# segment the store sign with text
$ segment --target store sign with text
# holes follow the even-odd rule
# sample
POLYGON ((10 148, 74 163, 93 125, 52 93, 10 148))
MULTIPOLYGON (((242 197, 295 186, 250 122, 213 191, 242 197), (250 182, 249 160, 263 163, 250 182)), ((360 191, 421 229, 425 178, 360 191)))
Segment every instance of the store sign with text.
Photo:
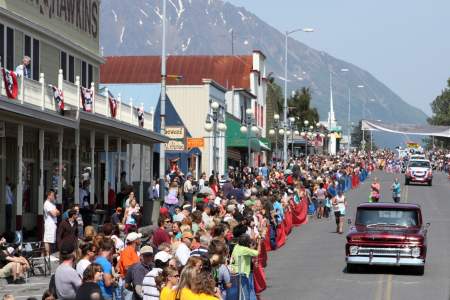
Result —
POLYGON ((184 139, 185 137, 185 132, 184 127, 180 126, 167 126, 165 129, 165 135, 169 137, 171 139, 184 139))
POLYGON ((183 151, 185 150, 185 146, 183 141, 177 140, 170 140, 169 142, 165 144, 165 150, 168 151, 183 151))

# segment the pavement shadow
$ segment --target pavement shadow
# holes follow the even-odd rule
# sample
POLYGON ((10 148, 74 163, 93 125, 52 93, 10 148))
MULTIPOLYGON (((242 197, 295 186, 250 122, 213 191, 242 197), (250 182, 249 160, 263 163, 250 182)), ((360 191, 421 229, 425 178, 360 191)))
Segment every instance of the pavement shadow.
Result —
POLYGON ((342 272, 348 274, 382 274, 389 275, 387 274, 397 275, 418 276, 422 276, 419 274, 417 274, 417 270, 413 267, 402 266, 398 267, 392 266, 376 266, 357 265, 352 268, 351 272, 348 272, 346 267, 343 268, 342 272))

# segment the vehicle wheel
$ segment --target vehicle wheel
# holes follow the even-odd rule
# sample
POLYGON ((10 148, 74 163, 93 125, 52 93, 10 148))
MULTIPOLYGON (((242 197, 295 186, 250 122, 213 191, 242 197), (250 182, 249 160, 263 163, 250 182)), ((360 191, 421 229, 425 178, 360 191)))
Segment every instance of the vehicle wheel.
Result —
POLYGON ((355 273, 356 271, 356 266, 355 264, 347 263, 346 269, 346 273, 355 273))
POLYGON ((425 266, 419 266, 414 268, 416 269, 414 270, 416 275, 421 276, 425 275, 424 274, 425 268, 425 266))

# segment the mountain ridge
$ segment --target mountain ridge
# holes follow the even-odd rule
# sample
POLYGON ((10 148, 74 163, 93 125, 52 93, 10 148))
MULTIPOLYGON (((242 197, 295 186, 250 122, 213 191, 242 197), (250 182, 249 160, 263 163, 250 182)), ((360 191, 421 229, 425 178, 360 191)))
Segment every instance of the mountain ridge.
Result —
MULTIPOLYGON (((221 0, 167 0, 167 35, 167 50, 170 55, 215 55, 248 54, 256 49, 262 51, 267 57, 267 73, 272 72, 278 83, 283 87, 283 81, 279 79, 284 76, 284 34, 245 9, 221 0)), ((334 57, 323 51, 316 50, 294 39, 289 38, 288 57, 288 92, 306 86, 310 86, 313 93, 312 105, 317 107, 322 120, 326 119, 329 108, 329 70, 333 72, 333 93, 337 120, 343 127, 347 126, 348 96, 348 86, 351 86, 352 100, 351 105, 352 121, 356 124, 363 114, 364 101, 366 108, 365 118, 390 122, 415 123, 425 123, 427 116, 423 111, 407 103, 385 85, 367 71, 355 65, 334 57), (341 75, 340 68, 347 68, 351 71, 341 75), (355 88, 361 84, 367 87, 362 89, 355 88)), ((162 12, 159 1, 136 0, 132 2, 117 0, 102 1, 100 43, 106 55, 160 55, 161 50, 162 12)), ((387 139, 385 144, 393 144, 387 139)))

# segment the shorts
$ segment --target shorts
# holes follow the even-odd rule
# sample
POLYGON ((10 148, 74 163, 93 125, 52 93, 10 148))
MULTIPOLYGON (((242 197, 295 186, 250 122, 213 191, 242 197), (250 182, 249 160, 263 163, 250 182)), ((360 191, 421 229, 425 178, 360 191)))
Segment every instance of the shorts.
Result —
POLYGON ((341 217, 345 217, 345 214, 342 214, 341 211, 335 211, 334 213, 336 220, 336 224, 340 224, 339 223, 341 217))
POLYGON ((11 277, 13 272, 12 271, 14 267, 15 263, 13 262, 11 262, 7 264, 2 268, 0 270, 0 278, 6 278, 11 277))
POLYGON ((56 241, 56 231, 57 229, 56 224, 45 224, 44 227, 44 233, 43 242, 46 243, 55 243, 56 241))

